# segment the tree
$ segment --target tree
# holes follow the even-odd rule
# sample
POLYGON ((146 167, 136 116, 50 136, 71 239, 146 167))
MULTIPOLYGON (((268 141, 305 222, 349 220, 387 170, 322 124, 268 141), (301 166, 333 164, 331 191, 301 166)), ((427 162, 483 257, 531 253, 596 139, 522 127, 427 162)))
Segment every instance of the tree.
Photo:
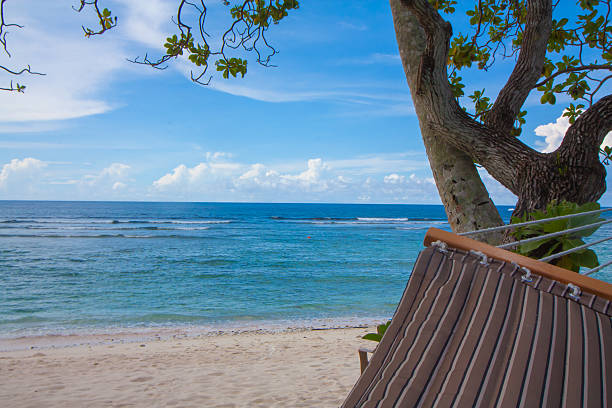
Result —
POLYGON ((440 12, 454 13, 455 1, 390 0, 400 53, 435 180, 454 231, 465 231, 501 224, 501 220, 476 170, 474 162, 481 164, 493 177, 519 197, 513 214, 518 215, 537 209, 545 209, 546 204, 554 200, 581 203, 598 200, 605 191, 605 170, 599 159, 600 147, 606 134, 612 129, 612 94, 594 102, 594 96, 611 76, 599 77, 596 72, 611 72, 611 31, 609 24, 610 1, 580 0, 576 2, 586 14, 578 16, 577 27, 567 28, 568 19, 553 20, 553 11, 560 3, 553 5, 551 0, 510 1, 482 0, 468 14, 475 33, 471 37, 460 35, 452 39, 452 26, 441 17, 440 12), (572 124, 558 149, 548 154, 536 152, 517 138, 525 114, 522 107, 530 93, 536 89, 544 93, 540 102, 555 104, 555 94, 567 94, 573 99, 585 99, 590 107, 583 112, 584 105, 569 105, 568 110, 572 124), (493 104, 479 92, 470 97, 476 104, 475 114, 469 115, 457 102, 462 92, 457 70, 476 62, 479 69, 487 69, 499 55, 517 59, 515 67, 493 104), (588 48, 600 51, 590 62, 588 48), (597 6, 603 6, 604 15, 600 15, 597 6))
MULTIPOLYGON (((434 177, 453 230, 459 232, 500 225, 502 221, 477 171, 477 166, 481 166, 519 198, 513 215, 544 208, 554 200, 581 203, 598 200, 606 189, 606 171, 600 160, 609 161, 611 152, 599 149, 603 140, 612 127, 612 94, 599 98, 612 71, 612 27, 610 21, 611 0, 576 0, 577 16, 572 22, 567 18, 555 19, 555 13, 560 7, 560 0, 553 4, 552 0, 480 0, 466 12, 471 28, 470 33, 453 35, 452 25, 441 16, 455 14, 456 0, 390 0, 399 51, 434 177), (526 113, 522 106, 532 92, 540 92, 540 103, 555 104, 557 96, 563 95, 576 102, 567 105, 564 115, 568 116, 571 124, 560 147, 553 153, 540 153, 518 140, 526 113), (465 97, 460 72, 473 67, 487 72, 499 58, 514 60, 514 69, 494 101, 482 90, 465 97), (469 110, 460 104, 472 100, 473 108, 469 110)), ((268 66, 276 51, 265 38, 269 29, 299 7, 298 0, 240 0, 235 5, 225 0, 231 19, 216 49, 209 43, 206 28, 207 9, 204 2, 177 1, 176 34, 167 39, 165 54, 157 58, 135 58, 133 62, 161 69, 182 55, 194 64, 193 81, 206 85, 210 80, 210 65, 227 78, 246 75, 248 54, 254 55, 257 63, 268 66)), ((108 9, 100 9, 98 0, 81 0, 77 12, 89 7, 96 11, 98 30, 82 27, 86 37, 101 34, 117 25, 117 20, 108 9)), ((6 29, 15 24, 6 24, 1 13, 0 38, 7 54, 6 29)), ((499 236, 488 236, 489 241, 500 240, 499 236)), ((3 11, 6 0, 0 0, 3 11)))

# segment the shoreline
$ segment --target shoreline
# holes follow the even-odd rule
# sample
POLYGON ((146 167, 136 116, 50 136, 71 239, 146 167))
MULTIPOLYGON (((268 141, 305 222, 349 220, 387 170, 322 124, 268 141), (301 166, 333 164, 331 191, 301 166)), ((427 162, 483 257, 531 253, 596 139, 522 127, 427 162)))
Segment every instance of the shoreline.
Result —
POLYGON ((72 347, 159 341, 174 339, 193 339, 227 335, 237 335, 246 333, 261 334, 275 334, 306 331, 316 331, 350 329, 363 329, 376 326, 390 319, 382 317, 373 317, 369 318, 339 318, 253 322, 249 324, 199 325, 173 325, 122 327, 92 328, 85 327, 76 329, 60 331, 50 331, 46 333, 16 333, 12 335, 0 334, 0 353, 36 349, 41 350, 48 349, 72 347))
POLYGON ((190 337, 175 337, 125 341, 116 338, 110 342, 95 343, 91 341, 61 347, 31 348, 0 352, 0 371, 8 374, 0 385, 0 401, 14 407, 38 406, 55 407, 80 406, 85 402, 91 407, 125 406, 136 407, 165 406, 198 407, 336 407, 341 404, 360 374, 357 351, 359 347, 373 348, 375 343, 360 338, 375 327, 336 328, 329 327, 275 332, 256 331, 228 332, 190 337))

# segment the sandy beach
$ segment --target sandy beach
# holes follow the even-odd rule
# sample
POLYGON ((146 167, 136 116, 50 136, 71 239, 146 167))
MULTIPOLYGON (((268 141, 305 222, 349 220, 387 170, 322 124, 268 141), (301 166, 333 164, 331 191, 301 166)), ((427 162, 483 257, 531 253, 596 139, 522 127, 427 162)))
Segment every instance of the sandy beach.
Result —
POLYGON ((376 344, 360 338, 372 328, 342 328, 321 330, 300 330, 276 333, 254 331, 189 337, 178 335, 138 341, 134 336, 119 338, 110 334, 86 337, 54 338, 28 338, 0 341, 0 383, 0 407, 146 407, 336 407, 340 405, 359 375, 358 347, 372 347, 376 344))

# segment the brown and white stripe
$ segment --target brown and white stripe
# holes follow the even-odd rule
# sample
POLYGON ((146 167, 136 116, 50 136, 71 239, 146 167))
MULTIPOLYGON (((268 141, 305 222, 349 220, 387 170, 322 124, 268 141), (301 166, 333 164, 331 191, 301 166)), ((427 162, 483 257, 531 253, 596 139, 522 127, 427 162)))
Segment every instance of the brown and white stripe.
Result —
POLYGON ((441 250, 431 246, 421 252, 392 321, 370 362, 342 406, 346 408, 401 407, 606 407, 612 406, 612 354, 612 330, 610 301, 588 293, 582 293, 579 299, 572 299, 567 285, 535 275, 532 282, 522 281, 523 271, 516 265, 496 260, 483 265, 479 256, 455 249, 441 250))

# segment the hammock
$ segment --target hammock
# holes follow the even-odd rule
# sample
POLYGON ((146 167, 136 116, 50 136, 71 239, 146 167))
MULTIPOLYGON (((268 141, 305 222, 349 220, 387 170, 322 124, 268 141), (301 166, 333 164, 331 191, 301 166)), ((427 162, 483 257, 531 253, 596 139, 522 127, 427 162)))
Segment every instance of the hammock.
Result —
POLYGON ((604 282, 448 232, 431 228, 425 239, 426 248, 419 255, 408 283, 391 323, 362 374, 343 404, 343 408, 368 407, 612 407, 612 285, 604 282))

